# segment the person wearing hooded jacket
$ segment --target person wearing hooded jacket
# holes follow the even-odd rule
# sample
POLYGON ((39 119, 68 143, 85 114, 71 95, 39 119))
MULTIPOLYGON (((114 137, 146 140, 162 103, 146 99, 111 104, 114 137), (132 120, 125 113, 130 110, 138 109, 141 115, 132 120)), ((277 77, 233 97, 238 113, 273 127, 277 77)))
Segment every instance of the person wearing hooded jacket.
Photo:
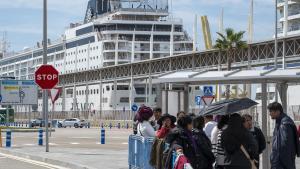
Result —
MULTIPOLYGON (((192 130, 193 126, 192 119, 189 115, 184 115, 177 120, 177 127, 173 129, 171 133, 168 135, 166 139, 166 143, 172 145, 171 148, 175 150, 176 150, 177 154, 182 154, 187 158, 189 163, 191 163, 191 164, 194 169, 198 169, 197 167, 199 164, 199 159, 198 161, 199 154, 198 152, 199 148, 197 145, 196 140, 193 136, 192 130)), ((171 168, 168 162, 167 161, 165 168, 167 169, 171 168)))
POLYGON ((258 147, 256 142, 253 136, 243 125, 243 121, 242 117, 238 114, 234 114, 230 116, 228 123, 228 127, 223 131, 221 138, 221 144, 225 151, 225 159, 226 165, 223 167, 226 169, 251 169, 252 167, 251 162, 250 160, 254 160, 258 153, 258 147), (250 157, 250 159, 248 159, 246 153, 242 151, 242 146, 243 146, 245 150, 250 157))
POLYGON ((200 169, 212 169, 213 167, 213 163, 215 162, 215 158, 213 153, 212 152, 212 145, 210 140, 206 134, 203 129, 205 125, 205 121, 204 117, 200 116, 199 116, 193 119, 193 135, 196 141, 197 145, 198 148, 199 146, 199 150, 198 150, 200 158, 198 158, 198 164, 197 168, 200 169))
POLYGON ((269 103, 268 108, 269 112, 272 119, 276 120, 276 124, 273 132, 272 151, 270 160, 271 164, 271 169, 296 169, 295 162, 296 155, 300 156, 299 145, 299 140, 297 134, 297 129, 292 119, 283 112, 283 109, 281 104, 277 102, 274 102, 270 104, 269 103))

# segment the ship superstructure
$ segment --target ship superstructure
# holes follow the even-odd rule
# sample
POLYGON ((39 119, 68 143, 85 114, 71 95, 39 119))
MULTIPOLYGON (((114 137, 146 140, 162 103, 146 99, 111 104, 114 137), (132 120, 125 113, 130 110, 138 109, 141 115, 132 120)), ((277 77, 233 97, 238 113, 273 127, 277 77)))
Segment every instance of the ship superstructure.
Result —
POLYGON ((290 36, 295 35, 300 33, 300 0, 288 0, 287 8, 285 8, 285 0, 278 0, 278 4, 277 8, 279 12, 279 29, 278 27, 279 33, 278 31, 279 36, 283 36, 286 35, 290 36), (285 11, 287 9, 287 15, 285 18, 285 11), (287 24, 286 27, 286 34, 285 31, 285 24, 287 24))
MULTIPOLYGON (((108 66, 116 65, 144 60, 171 56, 177 54, 193 51, 193 44, 191 39, 183 28, 183 20, 172 17, 169 13, 169 9, 168 0, 89 0, 83 23, 72 23, 58 41, 52 41, 48 40, 48 64, 54 65, 61 74, 66 74, 98 69, 108 66)), ((113 84, 104 84, 100 90, 99 85, 90 85, 87 91, 86 86, 80 86, 65 88, 62 95, 58 100, 55 106, 55 111, 94 110, 98 110, 101 106, 103 110, 120 109, 130 109, 128 93, 129 91, 129 85, 118 84, 117 94, 113 94, 113 84), (100 92, 102 92, 102 107, 100 104, 100 92), (117 102, 117 107, 112 106, 112 102, 117 102)), ((19 53, 0 59, 0 76, 4 77, 9 76, 18 79, 33 79, 35 70, 42 64, 42 43, 37 43, 36 47, 31 49, 27 48, 19 53)), ((135 90, 135 103, 142 104, 146 102, 146 92, 145 85, 142 85, 135 90)), ((41 98, 38 108, 41 111, 41 98)))

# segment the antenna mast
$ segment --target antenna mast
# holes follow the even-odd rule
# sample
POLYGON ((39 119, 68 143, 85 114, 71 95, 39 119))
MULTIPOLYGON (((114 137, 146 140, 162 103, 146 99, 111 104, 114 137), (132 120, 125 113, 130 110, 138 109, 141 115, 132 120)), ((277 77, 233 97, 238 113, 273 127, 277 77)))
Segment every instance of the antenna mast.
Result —
POLYGON ((220 16, 219 20, 220 18, 219 23, 219 32, 222 33, 223 33, 224 29, 224 8, 221 8, 221 12, 220 16))
POLYGON ((250 0, 250 9, 249 14, 248 29, 248 43, 251 43, 253 40, 253 13, 254 7, 253 0, 250 0))

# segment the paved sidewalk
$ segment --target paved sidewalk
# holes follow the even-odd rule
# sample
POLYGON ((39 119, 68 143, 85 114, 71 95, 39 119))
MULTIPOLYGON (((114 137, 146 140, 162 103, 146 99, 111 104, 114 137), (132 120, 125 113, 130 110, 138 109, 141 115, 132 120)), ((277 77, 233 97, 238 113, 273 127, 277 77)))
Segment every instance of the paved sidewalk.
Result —
POLYGON ((45 151, 45 147, 21 147, 23 148, 6 149, 4 148, 0 149, 0 152, 17 156, 30 159, 49 163, 54 165, 58 165, 69 168, 74 169, 104 169, 102 168, 111 169, 128 169, 128 158, 127 154, 128 154, 127 150, 106 150, 102 149, 102 150, 89 149, 67 148, 51 148, 51 152, 47 153, 45 151))

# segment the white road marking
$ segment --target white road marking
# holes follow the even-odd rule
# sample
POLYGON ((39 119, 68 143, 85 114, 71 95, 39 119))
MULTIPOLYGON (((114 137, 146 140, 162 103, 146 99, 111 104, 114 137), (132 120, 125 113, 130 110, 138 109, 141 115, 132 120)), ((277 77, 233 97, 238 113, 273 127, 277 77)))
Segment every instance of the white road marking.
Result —
POLYGON ((31 164, 38 166, 39 166, 50 169, 69 169, 67 168, 58 166, 42 162, 32 160, 28 159, 15 156, 6 154, 0 153, 0 155, 6 157, 4 158, 8 158, 20 161, 31 164))
POLYGON ((59 144, 54 143, 49 143, 49 145, 50 145, 54 146, 59 144))
POLYGON ((126 142, 121 143, 124 145, 128 145, 128 143, 126 142))
POLYGON ((74 142, 69 144, 76 145, 81 144, 79 143, 74 142))
POLYGON ((91 139, 96 137, 68 137, 71 139, 91 139))
POLYGON ((25 146, 35 146, 35 144, 22 144, 25 146))

